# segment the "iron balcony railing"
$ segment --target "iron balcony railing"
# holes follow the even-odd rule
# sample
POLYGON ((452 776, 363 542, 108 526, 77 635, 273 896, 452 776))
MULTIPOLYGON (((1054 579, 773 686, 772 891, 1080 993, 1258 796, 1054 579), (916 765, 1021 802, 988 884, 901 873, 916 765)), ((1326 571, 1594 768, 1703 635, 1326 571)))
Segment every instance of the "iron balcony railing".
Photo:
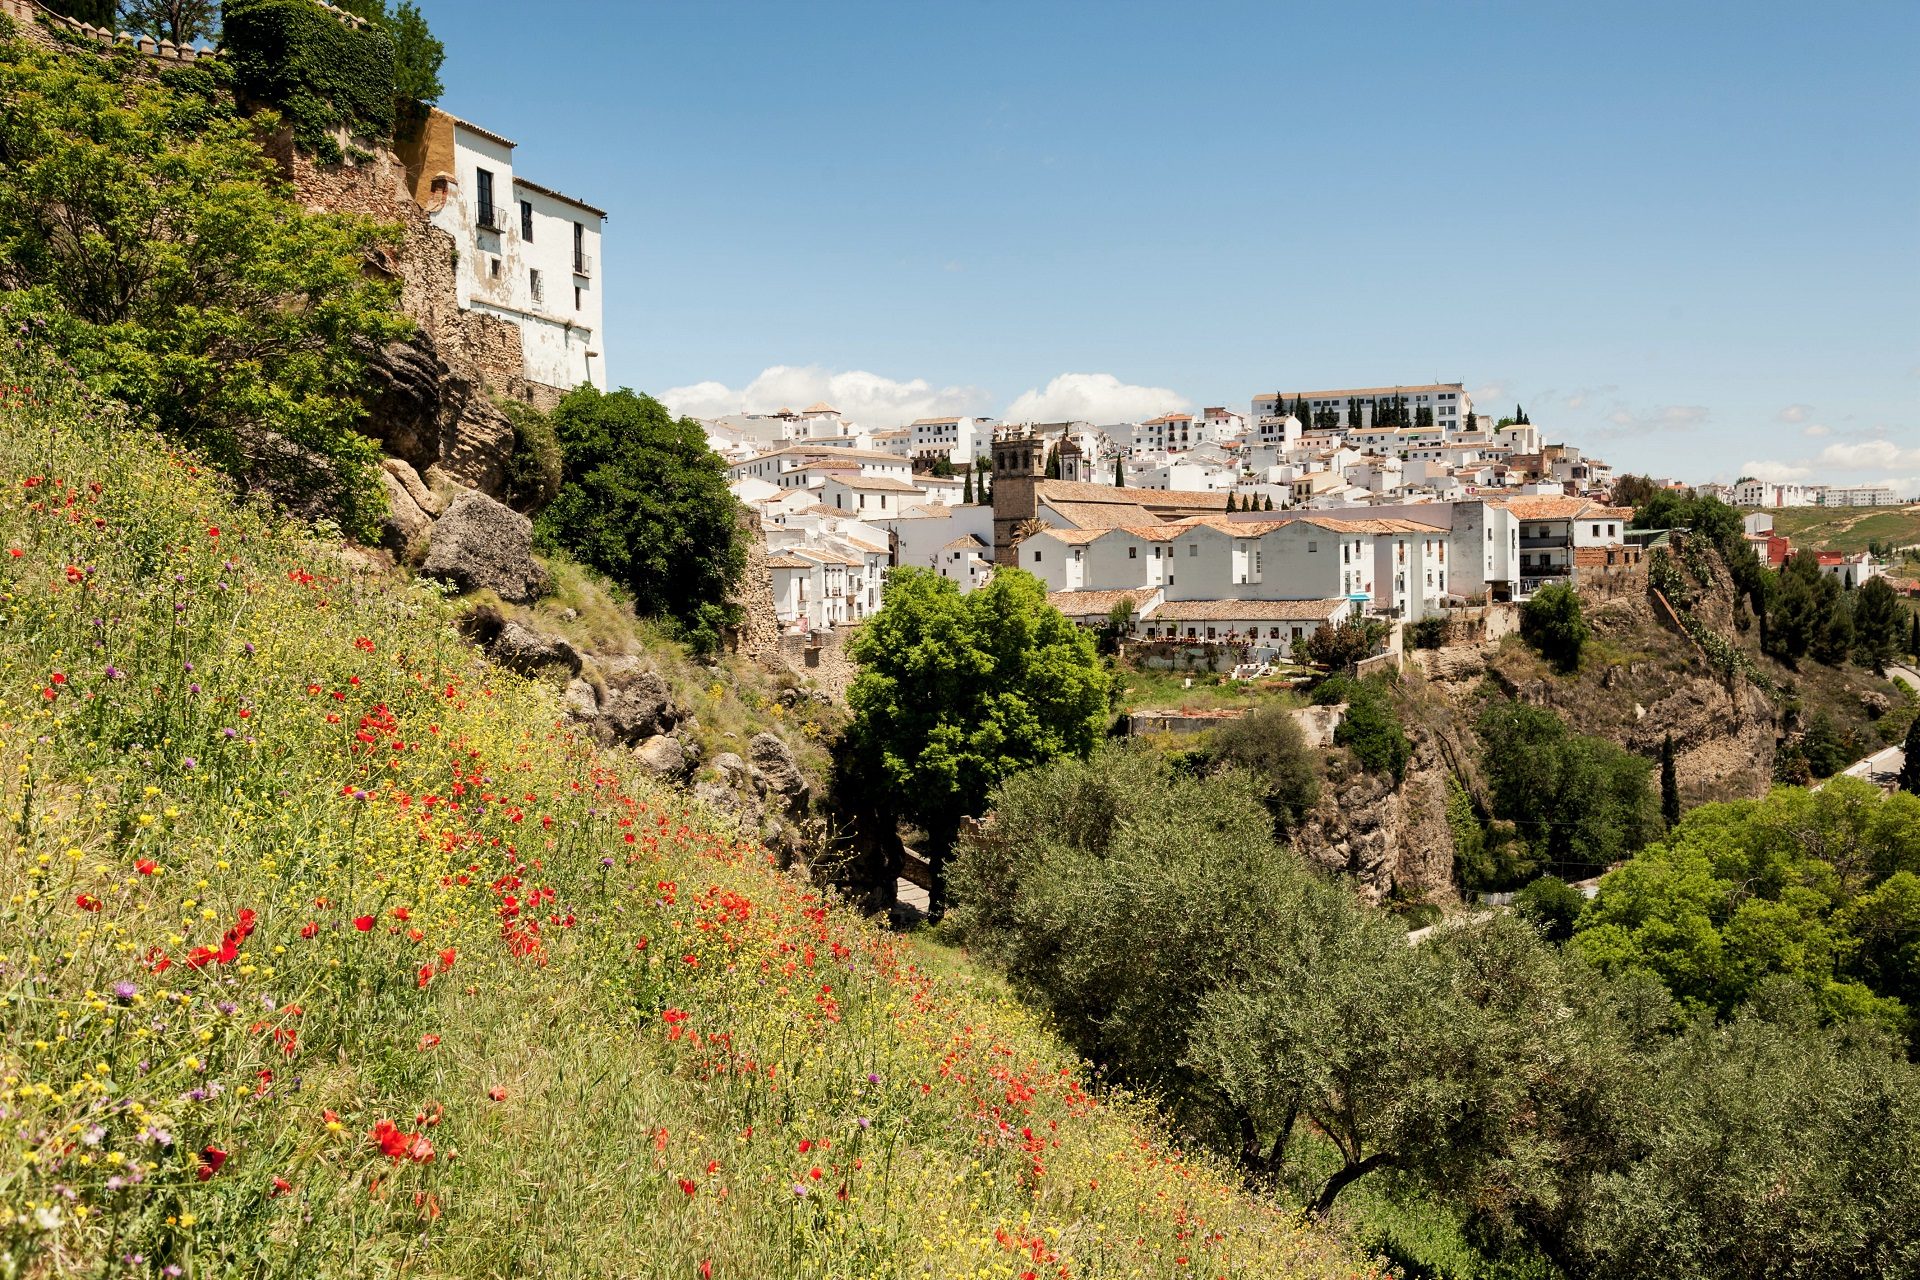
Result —
POLYGON ((591 277, 593 270, 593 258, 583 251, 576 250, 573 256, 573 268, 574 274, 585 277, 591 277))
POLYGON ((476 220, 479 229, 502 233, 508 226, 508 214, 505 207, 497 203, 484 203, 479 205, 476 220))

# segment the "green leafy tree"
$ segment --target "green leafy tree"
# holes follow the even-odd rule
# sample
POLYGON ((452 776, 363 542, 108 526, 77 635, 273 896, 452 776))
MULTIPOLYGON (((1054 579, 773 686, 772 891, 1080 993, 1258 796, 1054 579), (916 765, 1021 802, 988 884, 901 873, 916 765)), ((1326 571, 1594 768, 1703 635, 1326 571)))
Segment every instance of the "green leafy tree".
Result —
POLYGON ((1531 880, 1515 897, 1514 908, 1523 917, 1535 925, 1550 942, 1564 942, 1572 936, 1575 923, 1586 905, 1586 899, 1580 891, 1558 877, 1547 875, 1531 880))
POLYGON ((1789 558, 1778 576, 1768 611, 1767 637, 1774 655, 1794 665, 1812 649, 1823 622, 1817 593, 1821 579, 1816 554, 1802 551, 1789 558))
POLYGON ((1210 732, 1205 749, 1213 765, 1245 769, 1262 785, 1265 804, 1280 835, 1295 827, 1317 801, 1319 787, 1311 752, 1289 707, 1268 702, 1210 732))
POLYGON ((444 90, 439 75, 445 56, 444 45, 432 33, 419 7, 410 0, 389 4, 388 0, 345 0, 334 6, 363 18, 384 31, 393 43, 394 87, 401 115, 405 115, 407 106, 435 103, 444 90))
POLYGON ((1682 816, 1682 808, 1678 784, 1676 760, 1672 736, 1669 732, 1663 739, 1659 758, 1662 820, 1669 829, 1679 824, 1682 816))
POLYGON ((934 915, 944 911, 946 868, 963 817, 981 812, 993 785, 1013 773, 1065 755, 1085 755, 1104 733, 1111 682, 1089 635, 1047 604, 1043 584, 1024 572, 1003 569, 982 589, 962 597, 954 583, 922 569, 900 568, 889 576, 885 604, 856 635, 848 651, 861 668, 847 698, 853 714, 845 749, 872 754, 894 790, 901 815, 925 830, 934 915))
POLYGON ((1901 638, 1900 618, 1903 612, 1897 595, 1884 578, 1876 576, 1858 589, 1852 603, 1853 648, 1855 661, 1884 677, 1886 664, 1896 656, 1901 638))
POLYGON ((1661 492, 1661 487, 1656 484, 1648 476, 1630 473, 1620 476, 1614 483, 1609 497, 1613 505, 1639 508, 1656 494, 1661 492))
POLYGON ((1537 590, 1522 609, 1521 634, 1541 655, 1564 671, 1577 670, 1584 645, 1590 634, 1577 592, 1569 585, 1550 584, 1537 590))
POLYGON ((1558 871, 1592 874, 1638 849, 1658 830, 1658 808, 1650 786, 1651 763, 1605 740, 1572 734, 1552 710, 1503 700, 1490 703, 1476 722, 1495 816, 1513 824, 1517 837, 1558 871))
POLYGON ((557 497, 539 514, 535 530, 540 540, 607 574, 629 592, 639 613, 676 619, 697 650, 712 651, 732 619, 728 600, 745 568, 745 545, 723 463, 707 445, 703 429, 692 418, 674 418, 656 399, 624 389, 608 394, 584 384, 567 395, 550 416, 563 458, 563 481, 557 497))
POLYGON ((1817 661, 1829 666, 1840 666, 1846 662, 1854 644, 1851 599, 1834 575, 1822 575, 1815 592, 1816 610, 1819 619, 1808 652, 1817 661))
POLYGON ((374 443, 356 431, 367 354, 412 331, 397 305, 397 288, 365 270, 376 249, 390 248, 389 232, 364 219, 306 211, 259 147, 260 121, 234 118, 217 70, 185 69, 155 78, 119 75, 98 57, 58 54, 19 39, 0 47, 0 286, 13 294, 14 309, 39 315, 46 335, 98 390, 136 406, 248 486, 272 492, 306 514, 335 516, 351 531, 371 537, 384 506, 374 443))
POLYGON ((211 38, 217 33, 219 12, 216 0, 121 0, 118 19, 126 30, 150 35, 157 39, 183 45, 192 45, 211 38))
POLYGON ((1335 626, 1320 625, 1306 640, 1304 647, 1308 661, 1330 668, 1344 667, 1374 655, 1382 649, 1388 637, 1387 625, 1377 620, 1354 615, 1335 626))
POLYGON ((1839 730, 1828 713, 1823 710, 1815 713, 1810 719, 1801 744, 1801 751, 1813 776, 1817 778, 1827 778, 1842 771, 1854 762, 1860 753, 1851 739, 1839 730))
POLYGON ((1348 747, 1366 770, 1391 776, 1396 785, 1403 781, 1411 756, 1411 745, 1405 733, 1385 679, 1380 676, 1361 681, 1344 681, 1349 689, 1347 710, 1334 734, 1336 744, 1348 747))
POLYGON ((55 13, 104 29, 114 29, 118 20, 119 0, 42 0, 46 7, 55 13))
POLYGON ((1910 723, 1903 747, 1904 756, 1902 767, 1898 775, 1898 787, 1907 794, 1920 795, 1920 716, 1910 723))

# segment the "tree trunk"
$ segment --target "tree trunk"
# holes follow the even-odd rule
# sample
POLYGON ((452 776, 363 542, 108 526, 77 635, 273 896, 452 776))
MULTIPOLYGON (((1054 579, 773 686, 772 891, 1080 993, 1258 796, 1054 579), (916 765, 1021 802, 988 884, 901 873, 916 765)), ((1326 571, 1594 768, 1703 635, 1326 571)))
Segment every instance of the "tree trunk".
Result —
POLYGON ((1392 1165, 1396 1160, 1391 1153, 1377 1153, 1358 1162, 1345 1165, 1329 1179, 1314 1202, 1308 1209, 1308 1217, 1315 1222, 1323 1221, 1327 1216, 1336 1198, 1345 1187, 1366 1174, 1380 1168, 1392 1165))

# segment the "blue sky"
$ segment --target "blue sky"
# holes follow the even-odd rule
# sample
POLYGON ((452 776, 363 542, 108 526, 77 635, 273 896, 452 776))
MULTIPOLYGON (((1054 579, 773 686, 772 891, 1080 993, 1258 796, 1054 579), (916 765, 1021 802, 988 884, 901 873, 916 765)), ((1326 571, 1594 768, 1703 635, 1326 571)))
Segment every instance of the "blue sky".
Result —
POLYGON ((1706 480, 1745 472, 1831 481, 1889 480, 1920 494, 1920 75, 1920 5, 1097 4, 613 3, 424 0, 448 51, 443 106, 517 139, 516 172, 607 207, 605 346, 613 379, 700 414, 824 397, 876 427, 932 411, 1119 419, 1185 406, 1245 403, 1265 391, 1463 379, 1484 408, 1524 402, 1537 425, 1623 467, 1706 480))

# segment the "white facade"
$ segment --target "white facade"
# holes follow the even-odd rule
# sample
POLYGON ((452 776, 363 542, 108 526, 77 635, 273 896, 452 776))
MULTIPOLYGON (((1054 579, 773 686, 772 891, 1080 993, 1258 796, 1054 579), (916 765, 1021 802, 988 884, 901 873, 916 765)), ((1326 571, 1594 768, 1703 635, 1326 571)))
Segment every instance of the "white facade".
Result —
POLYGON ((1881 486, 1862 486, 1856 487, 1828 486, 1820 496, 1819 505, 1831 507, 1882 506, 1902 505, 1902 501, 1893 489, 1881 486))
POLYGON ((909 451, 913 458, 943 459, 957 467, 972 462, 983 454, 990 441, 993 423, 991 419, 958 416, 918 419, 908 425, 911 435, 909 451))
POLYGON ((453 237, 458 255, 455 267, 457 301, 460 308, 494 316, 514 324, 521 334, 525 378, 564 391, 585 382, 606 389, 600 261, 605 212, 551 189, 514 176, 512 142, 468 122, 451 119, 453 170, 445 183, 435 180, 434 193, 445 198, 430 215, 432 222, 453 237))
POLYGON ((1434 425, 1450 432, 1464 430, 1467 416, 1473 411, 1472 400, 1461 383, 1274 393, 1253 398, 1251 416, 1256 421, 1290 411, 1296 401, 1305 401, 1308 428, 1319 425, 1326 414, 1333 414, 1332 427, 1347 428, 1351 417, 1359 428, 1373 427, 1376 404, 1396 396, 1403 397, 1410 422, 1421 409, 1432 411, 1434 425))

